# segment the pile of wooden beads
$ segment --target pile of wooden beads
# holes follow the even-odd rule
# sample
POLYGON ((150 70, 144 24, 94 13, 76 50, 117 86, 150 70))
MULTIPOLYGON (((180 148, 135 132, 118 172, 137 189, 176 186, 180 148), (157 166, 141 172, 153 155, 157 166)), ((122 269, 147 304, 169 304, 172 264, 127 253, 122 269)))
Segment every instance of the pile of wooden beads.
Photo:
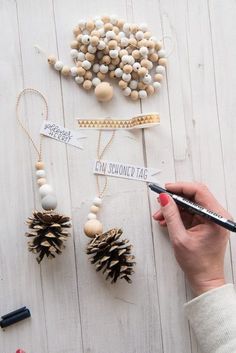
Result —
POLYGON ((39 193, 41 197, 41 201, 42 207, 45 210, 52 210, 56 209, 57 205, 57 200, 55 195, 53 189, 50 184, 47 183, 46 177, 46 173, 44 169, 44 163, 41 161, 39 161, 35 164, 36 172, 37 183, 39 187, 39 193))
POLYGON ((101 222, 97 219, 97 213, 99 212, 99 208, 100 208, 102 204, 102 200, 100 197, 96 196, 93 201, 93 203, 90 209, 90 213, 88 214, 87 219, 88 219, 84 226, 84 231, 87 236, 92 238, 97 234, 101 234, 103 230, 103 226, 101 222))
POLYGON ((116 16, 102 16, 90 21, 81 20, 73 31, 74 39, 71 43, 71 56, 74 62, 74 66, 70 67, 65 65, 53 55, 48 56, 48 62, 51 65, 64 76, 69 76, 73 77, 76 83, 83 86, 86 91, 95 88, 95 94, 99 101, 107 101, 111 99, 113 95, 113 87, 107 82, 103 82, 107 75, 112 79, 117 78, 119 86, 125 96, 129 97, 133 100, 144 99, 149 95, 153 95, 155 91, 159 91, 165 70, 167 61, 165 57, 165 51, 162 47, 162 43, 155 38, 148 30, 146 23, 139 25, 127 23, 116 16))

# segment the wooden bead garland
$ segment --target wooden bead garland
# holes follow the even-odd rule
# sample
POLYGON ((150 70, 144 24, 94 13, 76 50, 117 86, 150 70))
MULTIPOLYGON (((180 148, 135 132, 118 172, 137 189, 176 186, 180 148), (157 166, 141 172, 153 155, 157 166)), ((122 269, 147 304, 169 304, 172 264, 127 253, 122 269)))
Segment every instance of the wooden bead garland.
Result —
POLYGON ((162 47, 162 43, 159 41, 149 32, 146 23, 141 25, 126 23, 115 16, 102 16, 89 21, 81 20, 73 30, 74 40, 70 43, 71 51, 71 56, 74 62, 74 66, 69 67, 52 55, 48 56, 48 63, 65 77, 69 76, 73 78, 78 85, 82 85, 85 90, 89 90, 95 87, 95 94, 98 100, 104 102, 111 100, 113 95, 113 89, 108 83, 102 82, 107 77, 114 79, 118 79, 118 83, 124 95, 131 98, 132 100, 143 99, 159 91, 167 62, 165 55, 165 51, 162 47))

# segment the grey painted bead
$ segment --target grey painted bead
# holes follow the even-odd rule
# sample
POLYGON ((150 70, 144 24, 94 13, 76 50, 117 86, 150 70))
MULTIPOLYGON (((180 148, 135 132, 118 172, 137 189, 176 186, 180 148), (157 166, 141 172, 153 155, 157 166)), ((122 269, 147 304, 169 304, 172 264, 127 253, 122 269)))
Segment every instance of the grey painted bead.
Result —
POLYGON ((45 210, 54 210, 57 206, 57 201, 56 196, 52 194, 47 194, 49 195, 44 196, 41 201, 42 207, 45 210))

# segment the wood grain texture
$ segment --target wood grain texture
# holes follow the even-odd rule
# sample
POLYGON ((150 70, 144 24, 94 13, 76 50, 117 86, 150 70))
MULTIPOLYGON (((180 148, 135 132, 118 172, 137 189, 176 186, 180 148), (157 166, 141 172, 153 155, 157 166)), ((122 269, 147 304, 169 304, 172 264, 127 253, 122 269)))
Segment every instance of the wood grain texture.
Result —
MULTIPOLYGON (((107 159, 161 169, 159 183, 176 180, 197 180, 207 184, 232 214, 236 214, 235 174, 236 170, 235 119, 236 109, 234 95, 236 85, 235 48, 236 31, 234 23, 236 8, 234 1, 155 0, 87 1, 67 0, 2 0, 0 4, 1 51, 0 110, 1 115, 0 146, 0 186, 1 196, 0 213, 3 226, 0 247, 0 315, 24 305, 31 309, 32 318, 0 332, 1 353, 13 353, 20 346, 28 353, 38 352, 45 353, 195 353, 200 352, 183 313, 183 304, 192 296, 182 272, 177 265, 167 234, 152 221, 151 215, 157 208, 156 197, 149 191, 144 183, 111 178, 100 216, 105 228, 122 227, 125 236, 133 243, 137 264, 132 286, 122 282, 112 286, 96 273, 85 253, 87 240, 83 233, 83 225, 93 198, 97 192, 92 167, 96 155, 97 131, 87 131, 83 151, 45 138, 43 151, 48 177, 56 192, 60 211, 72 216, 73 230, 65 252, 53 262, 47 261, 38 266, 33 255, 27 252, 24 221, 39 204, 34 175, 35 152, 17 123, 14 109, 17 94, 24 87, 32 87, 44 92, 49 104, 49 119, 70 128, 76 128, 76 117, 125 117, 155 111, 161 114, 161 124, 156 128, 133 132, 117 132, 111 148, 106 155, 107 159), (127 99, 115 88, 114 99, 107 104, 98 104, 93 94, 82 91, 72 80, 63 79, 47 65, 47 54, 55 53, 64 63, 71 63, 69 44, 72 38, 72 29, 79 19, 104 14, 116 14, 130 22, 147 22, 154 35, 165 40, 167 52, 171 46, 167 36, 172 38, 174 49, 168 59, 168 69, 160 93, 142 102, 133 102, 127 99)), ((28 96, 22 103, 22 115, 37 141, 43 113, 42 101, 33 96, 28 96)), ((225 263, 228 281, 235 279, 236 267, 236 243, 232 236, 225 263)), ((103 134, 103 143, 109 138, 109 131, 103 134)))

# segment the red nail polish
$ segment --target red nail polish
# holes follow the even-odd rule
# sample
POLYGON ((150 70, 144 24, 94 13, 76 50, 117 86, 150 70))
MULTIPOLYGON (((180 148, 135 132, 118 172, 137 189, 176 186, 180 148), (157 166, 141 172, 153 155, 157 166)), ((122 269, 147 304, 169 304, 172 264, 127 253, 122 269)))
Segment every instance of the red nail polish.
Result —
POLYGON ((165 193, 161 193, 159 197, 160 199, 160 203, 162 207, 166 206, 169 202, 169 195, 165 193))
POLYGON ((17 349, 16 353, 25 353, 25 351, 21 349, 17 349))

